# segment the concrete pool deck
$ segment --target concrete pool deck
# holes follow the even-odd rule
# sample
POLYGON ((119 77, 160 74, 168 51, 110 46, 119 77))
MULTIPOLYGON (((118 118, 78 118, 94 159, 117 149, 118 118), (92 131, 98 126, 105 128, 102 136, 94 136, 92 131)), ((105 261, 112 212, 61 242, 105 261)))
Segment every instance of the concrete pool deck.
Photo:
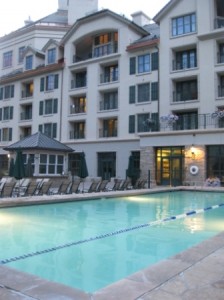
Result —
MULTIPOLYGON (((94 293, 87 293, 59 284, 47 281, 41 278, 9 268, 4 265, 0 266, 0 299, 3 300, 101 300, 147 300, 151 299, 156 300, 186 300, 191 299, 220 300, 224 300, 224 231, 216 236, 172 257, 162 261, 148 268, 142 270, 129 276, 94 293)), ((196 190, 224 192, 224 188, 202 188, 179 187, 177 188, 168 188, 132 191, 116 192, 110 192, 95 194, 79 194, 68 197, 64 195, 47 196, 24 198, 16 198, 0 199, 0 207, 46 203, 76 200, 81 200, 106 197, 111 196, 137 195, 145 193, 163 192, 178 190, 196 190)))

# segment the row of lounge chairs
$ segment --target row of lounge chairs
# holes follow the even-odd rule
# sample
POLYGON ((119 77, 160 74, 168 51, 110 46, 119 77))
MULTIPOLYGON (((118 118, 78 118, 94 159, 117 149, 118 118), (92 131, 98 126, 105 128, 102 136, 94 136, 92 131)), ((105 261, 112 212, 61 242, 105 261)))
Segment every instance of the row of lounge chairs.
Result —
POLYGON ((0 182, 0 198, 23 196, 52 195, 58 195, 78 193, 89 193, 107 191, 119 191, 133 189, 140 189, 145 188, 146 180, 138 180, 133 187, 130 180, 118 180, 111 181, 107 180, 93 181, 82 181, 81 179, 77 179, 73 181, 68 179, 60 179, 56 178, 52 179, 33 179, 26 179, 19 181, 13 180, 0 182))

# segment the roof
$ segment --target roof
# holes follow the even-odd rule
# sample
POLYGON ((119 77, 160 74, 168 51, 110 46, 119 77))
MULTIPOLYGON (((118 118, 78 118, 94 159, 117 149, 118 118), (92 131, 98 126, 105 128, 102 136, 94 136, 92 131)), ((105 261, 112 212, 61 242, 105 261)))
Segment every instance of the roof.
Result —
POLYGON ((88 15, 77 20, 68 31, 62 39, 61 44, 62 45, 64 45, 67 41, 81 24, 86 24, 84 23, 89 22, 95 20, 99 20, 99 18, 103 18, 107 16, 110 16, 121 22, 125 23, 128 26, 143 36, 145 36, 149 34, 145 28, 140 26, 132 21, 131 21, 125 17, 118 14, 108 9, 104 9, 88 15))
POLYGON ((154 22, 156 22, 158 24, 159 24, 161 19, 171 10, 174 5, 176 5, 176 3, 177 3, 181 0, 170 0, 153 18, 154 22))
POLYGON ((71 152, 75 151, 71 148, 67 146, 52 138, 51 138, 40 132, 38 132, 34 134, 26 137, 19 141, 10 145, 9 146, 4 148, 4 150, 11 151, 16 151, 17 149, 26 150, 45 150, 56 151, 67 152, 71 152))

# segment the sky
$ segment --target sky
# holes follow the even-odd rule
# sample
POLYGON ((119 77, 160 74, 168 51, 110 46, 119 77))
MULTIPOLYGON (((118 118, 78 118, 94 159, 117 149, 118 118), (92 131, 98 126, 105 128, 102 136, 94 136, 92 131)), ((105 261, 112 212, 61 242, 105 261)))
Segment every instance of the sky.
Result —
MULTIPOLYGON (((30 18, 33 22, 54 12, 58 9, 58 0, 37 0, 39 1, 31 0, 0 0, 0 36, 3 36, 19 28, 24 26, 24 21, 30 18)), ((142 11, 152 18, 158 13, 161 8, 169 2, 168 0, 136 0, 138 1, 130 0, 98 0, 98 5, 99 9, 103 8, 105 9, 109 9, 117 13, 125 15, 127 18, 131 18, 130 15, 134 12, 138 11, 142 11)))

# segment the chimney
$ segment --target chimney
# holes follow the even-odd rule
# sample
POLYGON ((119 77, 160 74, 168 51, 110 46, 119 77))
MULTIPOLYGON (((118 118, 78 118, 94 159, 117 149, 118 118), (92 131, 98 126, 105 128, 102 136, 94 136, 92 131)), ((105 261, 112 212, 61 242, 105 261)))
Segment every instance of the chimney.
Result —
POLYGON ((150 23, 151 19, 151 18, 147 16, 144 12, 140 11, 139 11, 137 12, 136 12, 132 14, 131 13, 132 19, 132 21, 138 25, 140 26, 144 26, 150 23))
POLYGON ((58 0, 58 10, 68 10, 69 0, 58 0))

